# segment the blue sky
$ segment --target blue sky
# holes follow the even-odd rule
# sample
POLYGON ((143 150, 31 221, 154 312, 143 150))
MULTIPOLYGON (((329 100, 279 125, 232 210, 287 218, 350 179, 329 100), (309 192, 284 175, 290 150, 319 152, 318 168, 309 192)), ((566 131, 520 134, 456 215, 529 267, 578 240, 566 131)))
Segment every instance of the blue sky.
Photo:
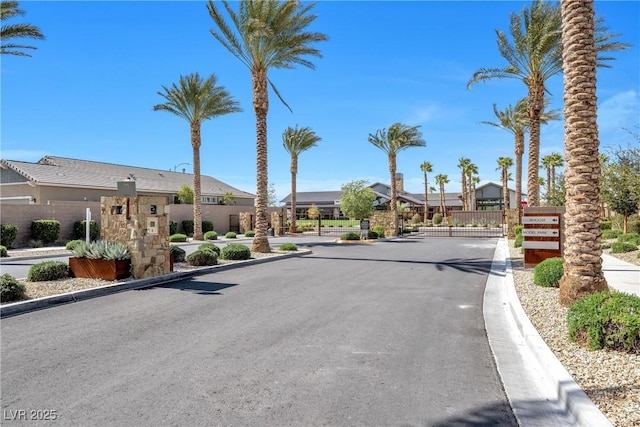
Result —
MULTIPOLYGON (((324 58, 312 59, 317 69, 271 70, 269 76, 293 110, 292 114, 271 92, 268 120, 269 182, 274 184, 279 200, 290 193, 289 155, 282 146, 281 134, 290 125, 310 126, 322 139, 318 146, 300 155, 297 191, 339 190, 341 185, 356 179, 390 182, 386 154, 366 141, 369 134, 398 122, 421 127, 427 146, 400 151, 397 159, 398 171, 404 174, 406 191, 423 192, 423 176, 419 166, 425 159, 435 166, 429 180, 441 172, 450 176, 446 191, 460 191, 458 158, 468 157, 477 165, 482 182, 499 181, 496 161, 499 156, 514 156, 512 135, 479 122, 496 120, 491 105, 503 109, 527 94, 525 84, 516 80, 496 80, 466 89, 467 82, 478 68, 505 65, 496 48, 495 29, 508 31, 510 12, 519 11, 530 2, 502 1, 424 1, 420 2, 320 1, 314 10, 318 17, 312 29, 326 33, 330 41, 317 44, 324 58)), ((47 40, 31 42, 38 47, 32 58, 1 56, 1 158, 35 162, 46 154, 168 170, 193 167, 188 122, 168 113, 151 111, 153 106, 164 100, 156 93, 188 73, 216 74, 219 82, 238 100, 244 111, 203 122, 202 171, 242 190, 255 193, 255 117, 253 113, 250 72, 208 33, 214 26, 203 1, 108 1, 21 1, 25 15, 10 22, 28 22, 39 26, 47 40)), ((628 144, 634 140, 623 128, 640 131, 640 1, 596 1, 596 13, 604 17, 612 32, 623 34, 618 40, 634 44, 630 49, 617 53, 611 68, 598 70, 598 95, 600 140, 603 148, 628 144)), ((563 151, 563 123, 559 121, 542 128, 541 155, 563 151)), ((553 107, 562 110, 562 75, 548 81, 553 107)))

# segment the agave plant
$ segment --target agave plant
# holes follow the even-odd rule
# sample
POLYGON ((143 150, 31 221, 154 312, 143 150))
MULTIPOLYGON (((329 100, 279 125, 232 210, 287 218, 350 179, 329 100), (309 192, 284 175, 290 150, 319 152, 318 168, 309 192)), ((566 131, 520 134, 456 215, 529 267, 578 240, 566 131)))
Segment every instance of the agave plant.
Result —
POLYGON ((79 258, 83 258, 87 257, 87 254, 89 250, 89 245, 84 241, 80 241, 82 242, 73 247, 72 251, 75 257, 79 258))
POLYGON ((91 242, 88 248, 87 252, 86 257, 92 259, 104 259, 108 245, 108 241, 96 240, 98 241, 91 242))
POLYGON ((107 242, 107 245, 104 257, 105 259, 114 260, 119 260, 130 259, 130 254, 125 244, 118 242, 107 242))

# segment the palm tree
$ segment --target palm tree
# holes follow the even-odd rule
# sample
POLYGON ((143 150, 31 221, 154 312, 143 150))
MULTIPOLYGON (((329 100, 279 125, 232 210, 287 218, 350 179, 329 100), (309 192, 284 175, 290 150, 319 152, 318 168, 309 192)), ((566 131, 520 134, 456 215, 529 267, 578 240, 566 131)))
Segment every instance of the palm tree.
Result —
POLYGON ((392 216, 394 236, 398 234, 398 219, 396 185, 396 158, 398 152, 411 147, 423 147, 427 144, 422 138, 422 134, 419 130, 419 126, 409 126, 399 123, 392 124, 388 131, 385 129, 380 129, 374 134, 369 134, 368 141, 375 146, 383 151, 387 154, 391 185, 391 196, 390 205, 392 216))
POLYGON ((315 3, 307 3, 303 4, 298 1, 258 0, 248 0, 239 2, 239 13, 235 12, 226 0, 221 0, 231 22, 229 24, 213 1, 209 0, 207 7, 209 13, 217 28, 210 30, 212 35, 250 70, 252 79, 254 113, 256 117, 257 188, 256 195, 256 233, 253 241, 252 252, 271 252, 267 236, 268 220, 268 189, 267 150, 267 116, 269 105, 267 85, 270 85, 277 97, 290 109, 268 77, 268 71, 272 68, 280 68, 289 69, 299 65, 314 69, 315 65, 304 57, 309 56, 322 57, 320 51, 311 45, 315 42, 328 40, 327 35, 317 32, 310 32, 306 29, 315 21, 316 16, 308 13, 315 7, 315 3))
POLYGON ((468 199, 467 206, 469 210, 476 210, 476 200, 475 191, 476 185, 480 180, 479 176, 477 176, 478 172, 478 168, 476 164, 470 163, 467 167, 466 179, 467 183, 467 197, 468 199))
POLYGON ((503 191, 503 200, 505 215, 506 217, 507 212, 510 207, 509 192, 508 185, 509 175, 509 170, 513 165, 513 159, 510 157, 499 157, 497 161, 499 167, 495 170, 501 170, 501 175, 503 191))
POLYGON ((561 154, 559 153, 555 153, 555 152, 551 154, 550 164, 551 172, 551 182, 552 188, 555 188, 556 182, 556 167, 560 167, 564 166, 564 160, 561 154))
POLYGON ((440 211, 445 218, 446 216, 445 193, 445 184, 449 183, 448 175, 444 174, 439 174, 435 176, 435 183, 439 186, 440 192, 440 211))
POLYGON ((541 158, 541 163, 540 168, 545 169, 546 171, 546 178, 547 198, 549 198, 550 197, 552 189, 551 170, 551 163, 552 159, 551 155, 546 155, 541 158))
POLYGON ((432 165, 429 161, 424 161, 420 166, 420 168, 423 172, 424 176, 424 210, 423 221, 426 225, 428 218, 428 186, 427 173, 432 173, 432 165))
MULTIPOLYGON (((7 54, 19 56, 26 56, 31 57, 31 55, 19 49, 30 49, 34 50, 38 48, 33 46, 20 44, 16 44, 10 41, 12 39, 21 38, 29 38, 42 40, 46 38, 41 32, 38 27, 30 24, 12 24, 8 25, 2 25, 0 32, 0 40, 2 40, 0 47, 0 54, 7 54)), ((13 17, 25 15, 24 11, 18 8, 18 1, 2 1, 0 4, 0 21, 4 21, 13 17)))
POLYGON ((560 281, 559 302, 565 306, 569 306, 579 299, 590 294, 608 289, 602 269, 602 258, 599 203, 599 177, 601 173, 598 151, 599 147, 597 120, 596 75, 597 55, 593 1, 575 0, 564 0, 561 7, 563 28, 562 32, 564 71, 565 158, 566 162, 565 175, 566 195, 565 233, 567 237, 564 247, 564 274, 560 281))
POLYGON ((283 133, 282 137, 285 150, 290 154, 291 158, 290 173, 291 171, 291 209, 292 215, 289 232, 295 233, 297 228, 296 219, 296 179, 298 168, 298 158, 301 153, 315 146, 321 139, 308 127, 298 128, 296 124, 295 128, 288 127, 283 133))
POLYGON ((459 159, 458 167, 461 169, 461 181, 462 195, 463 210, 465 211, 469 209, 469 201, 468 192, 467 175, 468 169, 471 164, 471 160, 467 158, 463 157, 459 159))
MULTIPOLYGON (((482 68, 473 75, 467 85, 468 89, 475 83, 492 79, 513 78, 521 80, 528 87, 527 108, 529 120, 529 146, 527 192, 530 206, 539 206, 539 196, 538 174, 540 141, 540 125, 545 103, 544 96, 546 90, 545 83, 548 79, 562 71, 562 45, 561 41, 562 21, 559 6, 543 0, 533 0, 530 9, 525 7, 520 14, 512 13, 510 17, 510 31, 513 41, 512 43, 504 32, 496 30, 498 49, 501 56, 507 61, 507 65, 501 68, 482 68)), ((603 52, 626 49, 630 45, 608 41, 618 34, 609 34, 600 19, 596 28, 596 42, 598 50, 603 52)), ((602 61, 614 59, 609 57, 600 57, 598 65, 605 66, 602 61)))
POLYGON ((194 207, 194 240, 203 240, 201 209, 201 186, 200 163, 201 129, 202 122, 222 115, 242 111, 237 101, 221 86, 216 86, 216 76, 213 74, 204 80, 196 73, 181 77, 177 86, 174 82, 171 87, 162 86, 163 92, 158 92, 167 102, 153 106, 153 111, 165 111, 176 115, 188 121, 190 126, 190 138, 193 151, 194 207))

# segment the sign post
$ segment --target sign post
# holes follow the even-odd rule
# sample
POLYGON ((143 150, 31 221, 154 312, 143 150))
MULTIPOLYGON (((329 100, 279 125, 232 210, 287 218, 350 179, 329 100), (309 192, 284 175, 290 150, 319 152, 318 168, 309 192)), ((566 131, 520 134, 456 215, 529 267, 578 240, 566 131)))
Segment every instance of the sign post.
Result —
POLYGON ((560 213, 532 212, 525 212, 522 221, 524 227, 522 231, 523 241, 522 246, 524 249, 524 263, 526 268, 534 267, 539 263, 547 258, 558 257, 562 257, 562 236, 561 225, 562 217, 560 213))

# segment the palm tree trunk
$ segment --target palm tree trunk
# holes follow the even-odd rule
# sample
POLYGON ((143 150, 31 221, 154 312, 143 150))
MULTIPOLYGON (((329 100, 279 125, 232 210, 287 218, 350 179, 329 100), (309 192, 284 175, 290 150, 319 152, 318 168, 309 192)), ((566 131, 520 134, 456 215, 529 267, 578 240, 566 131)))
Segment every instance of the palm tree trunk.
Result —
POLYGON ((444 185, 442 182, 440 185, 440 205, 441 213, 443 217, 444 220, 446 220, 446 211, 444 191, 444 185))
POLYGON ((566 198, 564 261, 564 274, 560 282, 559 302, 565 306, 569 306, 577 300, 590 294, 608 289, 602 270, 601 232, 599 226, 599 187, 600 165, 598 157, 599 144, 597 123, 596 70, 596 52, 594 38, 594 14, 593 1, 577 0, 562 0, 561 5, 563 25, 564 111, 565 120, 566 198))
POLYGON ((296 233, 297 227, 296 216, 297 218, 296 209, 296 186, 297 164, 297 157, 294 155, 292 155, 291 160, 291 203, 292 215, 289 233, 296 233))
POLYGON ((463 207, 462 207, 464 211, 468 210, 468 192, 466 178, 466 171, 463 167, 461 176, 462 198, 463 207))
POLYGON ((193 207, 194 229, 193 240, 203 240, 201 206, 201 181, 200 158, 201 135, 200 130, 200 122, 190 124, 191 136, 191 141, 193 152, 193 188, 194 194, 193 207))
POLYGON ((389 169, 391 177, 391 181, 390 185, 391 189, 391 201, 390 199, 391 207, 393 230, 394 230, 392 236, 398 236, 398 219, 397 198, 396 191, 397 189, 395 176, 396 174, 396 158, 395 153, 389 153, 388 156, 389 169))
POLYGON ((268 190, 267 139, 267 114, 269 105, 268 101, 267 80, 267 70, 263 68, 254 68, 252 71, 253 93, 253 104, 256 117, 256 142, 257 162, 256 173, 257 177, 256 202, 256 233, 253 240, 252 247, 253 252, 267 253, 271 251, 267 235, 268 223, 268 190))
POLYGON ((552 182, 552 178, 551 167, 547 168, 547 201, 549 201, 551 196, 551 194, 553 187, 552 182))
POLYGON ((528 178, 527 186, 528 198, 528 206, 536 207, 539 206, 539 175, 538 171, 539 165, 540 137, 540 118, 544 109, 544 81, 531 81, 529 84, 528 98, 529 132, 528 178))
POLYGON ((423 222, 426 226, 427 223, 428 217, 428 190, 427 177, 427 173, 428 172, 424 171, 424 207, 423 222))
POLYGON ((515 186, 516 184, 515 192, 515 196, 517 205, 518 213, 518 224, 520 224, 522 216, 522 203, 521 205, 522 197, 522 159, 524 152, 524 133, 517 133, 515 137, 515 155, 516 159, 515 170, 515 186))
POLYGON ((506 220, 507 210, 508 212, 509 206, 508 193, 509 193, 507 185, 508 185, 508 175, 507 168, 503 166, 502 170, 502 174, 503 196, 503 200, 505 220, 506 220))

